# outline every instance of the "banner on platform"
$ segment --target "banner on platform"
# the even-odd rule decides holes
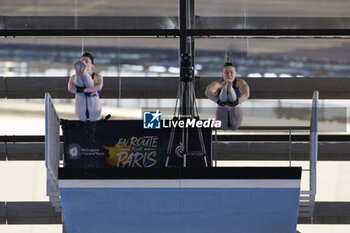
[[[143,120],[110,120],[85,123],[77,121],[63,121],[62,124],[64,144],[64,161],[65,167],[72,168],[95,168],[118,167],[164,167],[167,156],[167,149],[171,132],[171,128],[150,129],[143,129]],[[169,165],[175,167],[183,167],[183,161],[184,145],[182,141],[183,130],[188,130],[189,146],[186,158],[187,166],[201,167],[205,166],[204,157],[205,155],[210,167],[211,161],[211,128],[190,128],[186,129],[182,128],[175,128],[174,138],[170,155],[170,160]],[[201,146],[199,133],[203,134],[204,150]]]

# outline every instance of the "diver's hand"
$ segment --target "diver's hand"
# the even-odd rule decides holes
[[[77,87],[77,93],[84,93],[84,91],[85,87],[78,87],[77,85],[76,89]]]
[[[226,103],[219,100],[218,99],[217,104],[220,106],[225,106],[226,104]]]
[[[227,102],[226,105],[227,106],[232,108],[237,106],[239,103],[238,99],[237,99],[233,102]]]

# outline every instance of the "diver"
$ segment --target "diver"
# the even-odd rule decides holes
[[[235,130],[239,128],[242,122],[243,117],[242,114],[242,110],[240,106],[241,103],[249,98],[250,90],[248,84],[243,80],[236,77],[236,70],[234,65],[230,62],[226,62],[223,66],[222,74],[223,78],[221,80],[217,80],[213,82],[206,88],[205,95],[211,100],[218,104],[216,111],[216,120],[221,120],[221,129],[226,130]]]

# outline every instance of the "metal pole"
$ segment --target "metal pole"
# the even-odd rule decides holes
[[[182,70],[184,69],[182,62],[182,57],[184,54],[188,54],[189,49],[190,45],[188,40],[187,33],[189,21],[188,12],[188,0],[180,0],[179,4],[180,36],[180,46],[179,44],[180,50],[179,61],[180,71]],[[183,90],[180,103],[180,112],[182,116],[187,116],[191,114],[190,110],[191,108],[191,103],[190,95],[189,82],[181,80],[184,77],[180,77],[180,82],[181,82]],[[186,167],[186,156],[188,152],[188,129],[184,127],[182,134],[183,138],[182,139],[184,147],[184,167]],[[180,76],[183,74],[180,72]]]
[[[181,59],[181,55],[188,53],[190,47],[190,43],[187,36],[188,25],[189,20],[188,13],[188,0],[179,0],[180,7],[179,7],[180,35],[179,43],[180,51],[179,57],[180,71],[182,68]],[[189,115],[190,113],[190,109],[191,105],[190,100],[190,96],[189,83],[187,82],[182,82],[183,86],[183,92],[182,99],[180,103],[180,109],[181,115]]]
[[[193,81],[193,86],[195,90],[195,87],[195,52],[195,39],[192,35],[191,40],[191,45],[190,43],[191,52],[191,56],[192,62],[191,60],[193,67],[192,73]],[[189,5],[190,12],[190,23],[191,29],[195,29],[195,2],[194,0],[190,0],[190,7]]]
[[[310,175],[309,180],[310,195],[311,215],[311,223],[313,223],[314,207],[316,193],[317,175],[317,170],[318,148],[318,104],[319,94],[317,90],[313,92],[313,96],[312,109],[310,128],[310,153],[309,151],[310,157],[310,167],[309,171]]]
[[[62,233],[66,233],[65,220],[64,222],[63,210],[62,212],[62,216],[61,214],[62,222]]]
[[[317,90],[313,93],[312,113],[310,129],[310,181],[310,190],[313,195],[317,194],[316,193],[316,185],[317,177],[316,177],[318,153],[318,104],[319,94]]]
[[[189,46],[187,42],[188,18],[188,0],[179,0],[179,24],[180,28],[179,33],[179,63],[180,75],[179,80],[178,95],[176,101],[174,115],[176,115],[177,105],[177,100],[180,99],[179,103],[178,120],[182,120],[185,116],[189,114],[190,98],[189,86],[187,81],[184,81],[183,73],[184,69],[183,59],[183,55],[188,54],[188,50]],[[183,154],[184,158],[183,162],[183,166],[186,167],[186,156],[188,152],[188,139],[187,141],[188,133],[188,129],[182,128],[182,142],[184,149]],[[169,163],[169,157],[171,153],[175,132],[176,128],[172,128],[172,129],[168,146],[167,152],[166,167]]]
[[[291,167],[292,154],[291,149],[292,138],[291,137],[291,128],[289,128],[289,166]]]

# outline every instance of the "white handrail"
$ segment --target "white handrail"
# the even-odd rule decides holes
[[[60,133],[59,135],[60,120],[52,102],[51,98],[49,93],[45,93],[45,163],[47,170],[47,195],[51,197],[59,197],[58,180],[58,170],[60,158]]]
[[[316,89],[313,94],[312,111],[311,121],[310,126],[310,146],[309,150],[310,160],[310,189],[311,193],[315,195],[316,193],[316,179],[318,152],[318,107],[319,93]]]

